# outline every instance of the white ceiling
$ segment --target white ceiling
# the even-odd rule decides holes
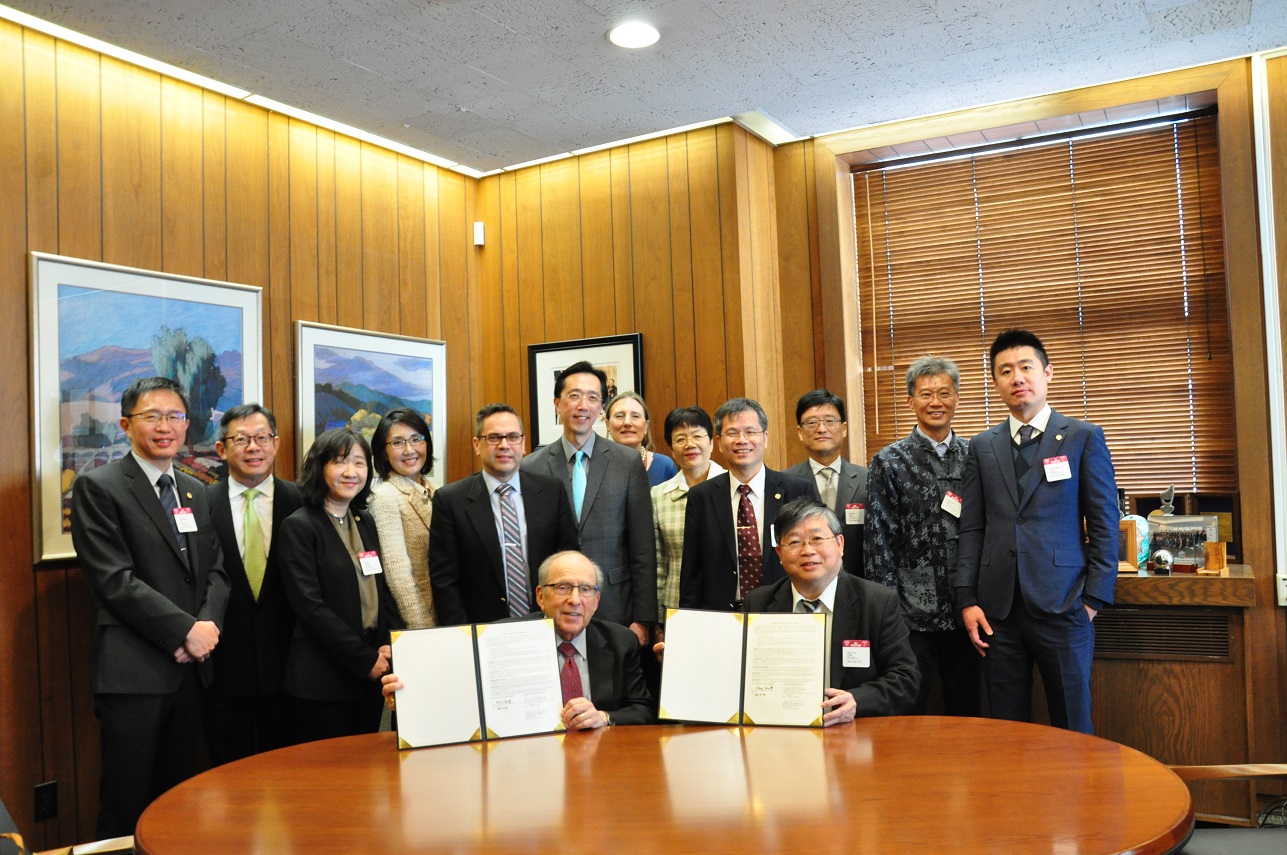
[[[1099,83],[1254,53],[1287,44],[1287,0],[854,0],[846,7],[819,0],[364,0],[4,0],[12,7],[73,30],[484,171],[582,148],[758,109],[799,137]],[[604,37],[610,26],[635,16],[652,22],[663,34],[659,44],[636,52],[615,48]]]

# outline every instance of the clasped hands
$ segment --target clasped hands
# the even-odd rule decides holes
[[[206,661],[218,642],[220,635],[219,629],[214,622],[205,620],[198,620],[194,624],[185,638],[183,645],[176,649],[173,654],[175,661],[181,664]]]

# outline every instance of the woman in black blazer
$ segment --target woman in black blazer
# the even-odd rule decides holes
[[[402,621],[381,570],[379,542],[374,521],[365,510],[370,490],[371,450],[362,435],[345,427],[320,434],[307,454],[299,482],[304,505],[285,520],[277,534],[283,585],[298,621],[287,660],[284,687],[291,703],[297,739],[305,741],[378,731],[382,710],[380,677],[390,669],[389,629],[401,628]]]

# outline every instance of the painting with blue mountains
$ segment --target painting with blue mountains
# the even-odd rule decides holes
[[[315,417],[314,429],[318,434],[330,428],[352,425],[369,436],[380,416],[397,407],[406,407],[422,414],[432,429],[433,399],[433,359],[329,346],[317,345],[314,349]]]

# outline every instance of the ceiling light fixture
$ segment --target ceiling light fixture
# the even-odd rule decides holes
[[[660,37],[659,31],[650,24],[640,21],[627,21],[613,28],[608,32],[607,37],[613,44],[623,48],[635,49],[647,47],[656,43]]]

